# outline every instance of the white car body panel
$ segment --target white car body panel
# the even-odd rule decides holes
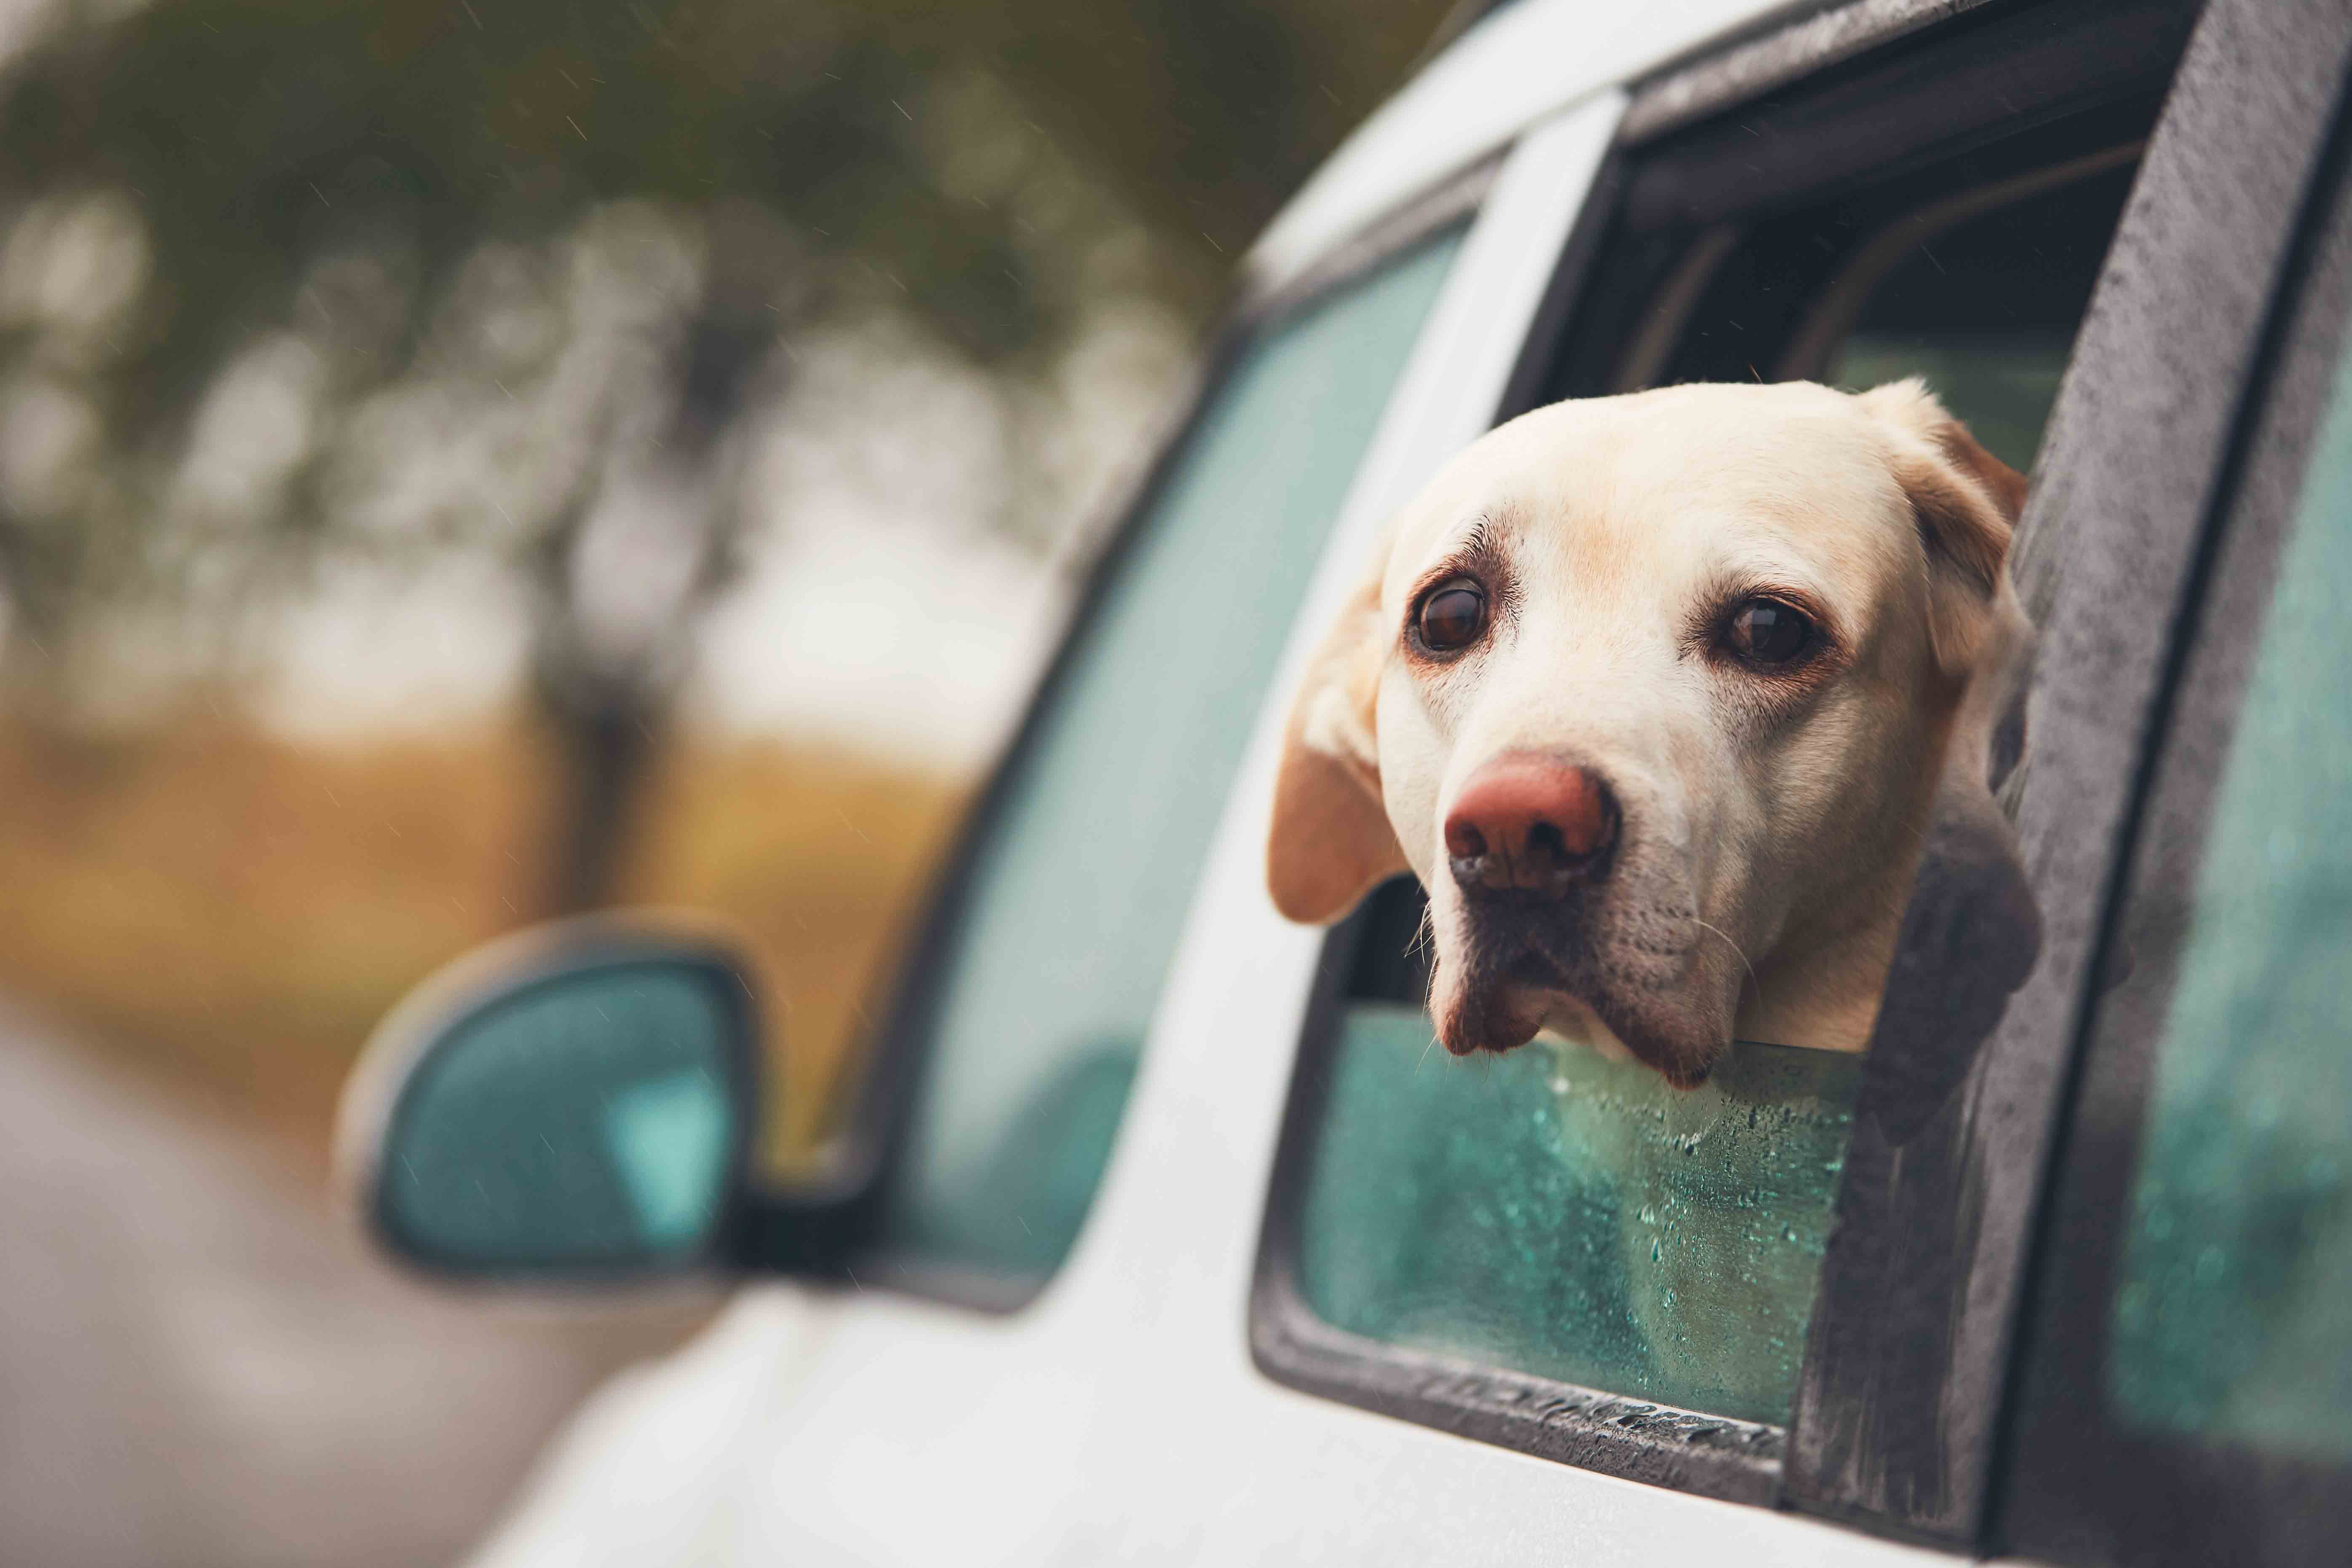
[[[1317,573],[1206,863],[1105,1183],[1073,1255],[1038,1301],[1001,1318],[906,1296],[771,1282],[746,1287],[710,1331],[665,1363],[625,1375],[591,1404],[478,1563],[488,1568],[749,1563],[934,1564],[1553,1562],[1600,1564],[1736,1561],[1749,1568],[1953,1561],[1811,1521],[1604,1477],[1294,1392],[1266,1379],[1249,1360],[1245,1315],[1269,1173],[1321,933],[1283,921],[1263,887],[1263,846],[1286,691],[1388,513],[1486,425],[1626,100],[1615,81],[1769,6],[1738,3],[1591,8],[1533,0],[1481,26],[1362,131],[1268,234],[1252,264],[1295,274],[1386,208],[1516,135],[1402,376]]]
[[[1603,87],[1619,86],[1687,51],[1789,5],[1789,0],[1647,0],[1641,4],[1594,3],[1591,0],[1520,0],[1480,21],[1355,130],[1271,223],[1244,261],[1248,281],[1256,291],[1277,290],[1403,200],[1470,168],[1538,122]]]

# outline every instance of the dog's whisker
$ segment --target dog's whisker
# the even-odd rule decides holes
[[[1430,905],[1424,902],[1414,935],[1407,947],[1408,952],[1432,954],[1434,950],[1433,915]],[[1427,967],[1424,981],[1423,1007],[1425,1013],[1433,1014],[1433,1006],[1436,973],[1435,965],[1433,961]]]
[[[1433,951],[1434,938],[1433,913],[1432,906],[1424,901],[1412,936],[1408,942],[1407,952],[1412,953],[1424,953]]]
[[[1719,929],[1696,915],[1688,917],[1694,924],[1716,935],[1727,943],[1740,960],[1747,973],[1749,986],[1760,996],[1760,985],[1752,963],[1738,943]]]

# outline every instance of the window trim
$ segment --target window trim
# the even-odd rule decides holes
[[[2111,1419],[2104,1387],[2121,1237],[2116,1222],[2132,1200],[2161,1030],[2185,943],[2134,944],[2126,932],[2142,902],[2190,909],[2285,545],[2298,525],[2312,458],[2352,342],[2352,122],[2342,100],[2306,215],[2282,269],[2283,285],[2249,375],[2249,392],[2175,622],[2178,645],[2152,723],[2159,737],[2122,829],[2118,889],[2102,922],[2094,970],[2116,976],[2087,1013],[2033,1257],[1997,1508],[2000,1539],[2048,1561],[2095,1563],[2124,1556],[2164,1568],[2261,1554],[2263,1563],[2323,1563],[2340,1557],[2342,1520],[2352,1510],[2352,1466],[2131,1433]],[[2151,1509],[2149,1494],[2179,1500]]]
[[[1621,135],[1624,142],[1639,143],[1752,100],[1844,61],[1988,4],[1991,0],[1831,0],[1796,20],[1773,16],[1661,67],[1636,87]]]
[[[1907,1379],[1884,1389],[1821,1375],[1826,1362],[1867,1374],[1885,1339],[1849,1345],[1857,1315],[1884,1312],[1885,1292],[1868,1265],[1905,1244],[1904,1215],[1853,1200],[1853,1162],[1849,1160],[1793,1417],[1788,1429],[1667,1406],[1375,1342],[1324,1324],[1302,1298],[1294,1269],[1307,1174],[1328,1079],[1341,993],[1367,919],[1361,910],[1328,938],[1303,1031],[1272,1179],[1251,1302],[1251,1352],[1269,1377],[1310,1393],[1550,1459],[1710,1497],[1786,1507],[1949,1548],[1970,1548],[1981,1523],[1982,1467],[1933,1478],[1959,1484],[1965,1495],[1904,1493],[1899,1486],[1922,1473],[1900,1460],[1874,1474],[1869,1466],[1885,1457],[1879,1434],[1942,1421],[1948,1383],[1971,1404],[1961,1416],[1987,1421],[1999,1409],[1999,1378]],[[1622,141],[1579,222],[1497,416],[1505,419],[1555,395],[1552,354],[1591,278],[1644,161],[1655,148],[1670,153],[1686,139],[1663,136],[1631,149]],[[1910,29],[1891,47],[1859,56],[1832,30],[1819,63],[1832,86],[1843,89],[1884,64],[1971,39],[1981,62],[1987,34],[2008,26],[2024,6],[1971,7],[1948,28]],[[1956,1168],[1943,1167],[1923,1191],[1928,1203],[1951,1210],[1979,1195]],[[1888,1098],[1885,1079],[1902,1077],[1900,1053],[1880,1045],[1864,1080],[1864,1103]],[[1950,1279],[1932,1305],[1978,1314],[1973,1279]],[[2096,358],[2116,334],[2092,331],[2102,309],[2095,300],[2077,342],[2077,358]],[[2168,157],[2197,156],[2195,122],[2159,138]],[[2004,1064],[1997,1087],[2032,1099],[2047,1092]],[[1748,116],[1736,102],[1689,130],[1705,135]],[[1839,1440],[1864,1434],[1864,1448],[1849,1472],[1834,1468]],[[2065,47],[2078,49],[2086,5],[2057,0],[2039,11],[2064,13],[2079,25]],[[2068,895],[2100,885],[2096,868],[2061,876]],[[2012,1130],[1981,1119],[1968,1125],[1969,1138],[1992,1140]],[[2203,463],[2210,441],[2177,448],[2175,463]],[[2228,65],[2207,45],[2204,75],[2229,78]],[[2214,331],[2216,363],[2233,364],[2227,331]],[[2005,1325],[2007,1305],[1996,1299],[1981,1328]],[[1842,1333],[1830,1350],[1821,1337],[1825,1320]],[[2056,448],[2050,466],[2062,480],[2067,454]],[[2241,8],[2263,0],[2215,0],[2216,7]],[[1766,83],[1776,92],[1797,73],[1790,69]],[[2069,969],[2058,981],[2069,994],[2080,973]],[[2029,1209],[2038,1184],[2029,1180],[2022,1195]],[[2136,195],[2123,223],[2147,205]]]

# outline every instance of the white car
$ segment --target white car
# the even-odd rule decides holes
[[[716,1268],[745,1283],[698,1342],[620,1381],[587,1408],[478,1561],[500,1568],[726,1563],[1459,1563],[1860,1564],[2000,1555],[2062,1563],[2340,1563],[2352,1555],[2352,1090],[2342,963],[2352,928],[2352,216],[2338,115],[2352,35],[2345,0],[1859,0],[1839,6],[1520,0],[1483,18],[1361,129],[1268,229],[1195,409],[1139,492],[962,842],[877,1029],[873,1070],[827,1182],[782,1194],[750,1181],[759,1026],[739,960],[691,926],[611,920],[520,938],[436,982],[385,1025],[347,1100],[346,1150],[382,1238],[412,1262],[478,1279],[635,1279]],[[1285,923],[1263,886],[1268,800],[1288,687],[1389,510],[1494,422],[1554,399],[1685,380],[1815,378],[1860,386],[1916,371],[2035,486],[2011,568],[2042,633],[2029,699],[1991,760],[2021,839],[2024,881],[1934,843],[1867,1057],[1746,1045],[1697,1092],[1570,1050],[1458,1062],[1427,1048],[1409,880],[1329,933]]]

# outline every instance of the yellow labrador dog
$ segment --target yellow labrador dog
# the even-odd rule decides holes
[[[1267,870],[1276,904],[1293,920],[1332,921],[1378,882],[1409,867],[1428,889],[1435,964],[1430,1005],[1440,1039],[1454,1053],[1511,1049],[1544,1030],[1633,1055],[1682,1088],[1701,1083],[1735,1037],[1849,1051],[1867,1046],[1940,777],[1974,671],[2020,642],[2026,623],[2001,567],[2025,481],[1983,449],[1916,379],[1853,395],[1810,384],[1693,385],[1555,405],[1512,421],[1465,449],[1390,526],[1371,573],[1316,657],[1293,710],[1275,803]]]

